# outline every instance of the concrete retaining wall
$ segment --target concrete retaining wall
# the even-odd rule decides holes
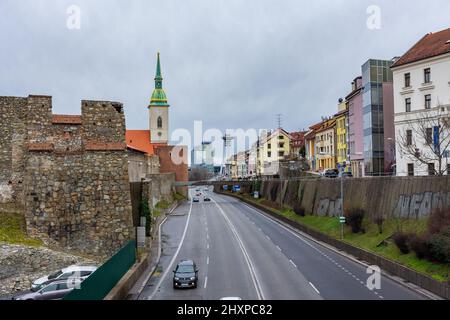
[[[450,179],[445,175],[444,177],[394,177],[352,178],[344,179],[343,183],[344,197],[344,208],[359,207],[364,209],[369,217],[374,218],[381,216],[385,218],[393,217],[414,219],[427,217],[434,209],[450,205]],[[296,204],[300,204],[308,213],[324,216],[339,216],[342,210],[341,191],[341,179],[313,178],[311,179],[261,181],[259,190],[264,199],[286,206],[292,207]],[[223,182],[217,183],[218,188],[224,184],[240,184],[244,192],[252,191],[253,182],[245,181]]]

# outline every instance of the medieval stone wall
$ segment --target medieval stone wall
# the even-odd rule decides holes
[[[0,168],[2,173],[0,184],[4,200],[10,192],[14,195],[22,194],[22,197],[15,197],[14,202],[23,206],[29,235],[42,238],[45,242],[78,251],[106,256],[111,255],[133,236],[130,193],[128,178],[128,169],[125,139],[125,122],[122,103],[98,101],[82,101],[82,116],[52,115],[51,97],[43,96],[30,96],[26,98],[10,98],[0,97],[0,111],[6,111],[0,125],[0,129],[7,132],[6,136],[1,138]]]

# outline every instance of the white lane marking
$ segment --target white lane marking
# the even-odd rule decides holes
[[[209,250],[210,247],[208,242],[206,248]]]
[[[263,213],[247,204],[243,202],[240,203],[242,204],[253,211],[257,213],[268,221],[284,229],[306,244],[315,250],[322,254],[324,253],[321,250],[317,248],[308,241],[304,239],[298,234],[289,228],[285,226],[279,222],[272,219],[267,216]],[[330,257],[327,257],[329,261],[333,262],[336,266],[337,266],[341,268],[343,267],[339,265],[340,264]],[[351,273],[350,273],[352,277],[359,282],[365,287],[366,287],[364,283],[357,277]]]
[[[280,251],[282,251],[280,247],[277,245],[276,244],[276,248]]]
[[[208,278],[206,275],[205,279],[204,288],[208,287],[207,286],[207,282]]]
[[[296,269],[297,267],[297,266],[290,258],[289,261]]]
[[[157,291],[166,277],[168,273],[172,268],[172,266],[178,255],[180,251],[186,236],[190,220],[192,209],[192,205],[193,203],[191,199],[190,207],[187,220],[186,223],[182,237],[177,249],[167,268],[160,279],[155,287],[155,289],[151,295],[149,296],[147,300],[152,300]]]
[[[309,283],[316,292],[320,295],[320,294],[319,290],[315,287],[313,283],[309,282]]]
[[[266,239],[270,241],[271,240],[269,236],[266,235],[266,237],[265,235]]]
[[[208,255],[207,260],[207,265],[209,265],[210,259]]]
[[[238,243],[248,266],[253,283],[258,297],[258,300],[265,300],[263,291],[261,287],[252,262],[242,241],[234,226],[219,204],[211,197],[211,199],[216,205],[219,209],[222,215],[227,223],[228,227],[229,227]]]

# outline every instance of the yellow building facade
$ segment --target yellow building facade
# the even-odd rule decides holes
[[[315,138],[316,156],[317,169],[321,171],[329,169],[336,169],[336,144],[335,140],[336,132],[336,119],[328,119],[323,122],[321,127],[317,130]]]
[[[287,157],[290,153],[290,137],[289,133],[284,130],[280,128],[271,133],[263,133],[259,140],[257,168],[257,172],[261,175],[274,175],[278,174],[279,161],[284,160],[286,155]]]
[[[348,110],[346,102],[340,102],[338,109],[338,113],[333,117],[336,121],[336,153],[337,163],[342,164],[346,163],[348,159],[348,143],[347,139],[348,135]]]

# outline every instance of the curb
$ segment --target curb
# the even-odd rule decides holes
[[[232,197],[238,199],[245,204],[257,211],[261,214],[293,232],[326,248],[363,266],[368,268],[369,264],[368,263],[353,256],[344,251],[338,249],[329,244],[322,241],[316,239],[310,235],[288,224],[265,212],[261,209],[255,206],[248,200],[236,195],[213,191],[219,194]],[[407,281],[399,276],[393,275],[383,270],[382,269],[382,274],[393,281],[429,299],[436,300],[445,300],[445,298],[431,292],[412,283]]]
[[[136,296],[136,300],[140,300],[139,299],[146,285],[151,277],[154,273],[159,263],[161,256],[161,230],[162,226],[166,221],[169,215],[179,206],[180,202],[178,200],[175,205],[166,213],[166,217],[161,222],[158,227],[158,255],[157,257],[154,265],[150,271],[148,275],[144,280]]]

